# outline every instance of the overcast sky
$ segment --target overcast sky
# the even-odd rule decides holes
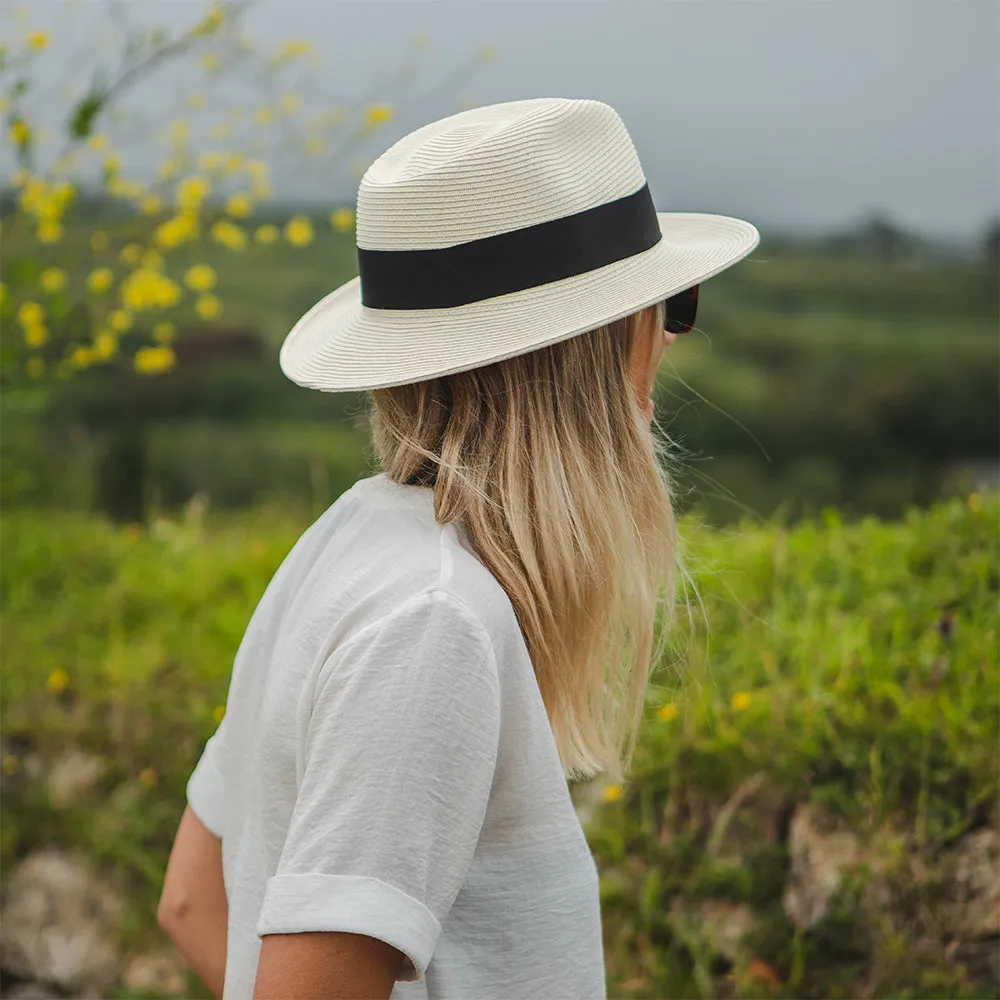
[[[416,104],[380,131],[365,152],[369,160],[414,128],[467,106],[543,96],[597,98],[617,108],[635,143],[658,210],[718,212],[747,218],[763,230],[811,233],[845,228],[878,210],[918,232],[950,239],[974,239],[1000,210],[1000,3],[995,0],[576,0],[435,0],[260,0],[246,15],[245,28],[255,40],[269,47],[285,39],[310,39],[321,56],[306,94],[307,113],[358,100],[396,101],[403,95],[380,87],[410,52],[415,33],[427,35],[420,72],[406,91]],[[72,51],[53,44],[45,64],[60,81],[98,54],[111,19],[105,3],[34,0],[16,22],[5,16],[4,36],[41,25],[58,34],[72,21]],[[153,120],[170,118],[174,98],[200,71],[192,58],[185,67],[169,67],[136,93]],[[276,177],[276,194],[352,199],[358,180],[345,169],[340,176],[312,177],[290,169]],[[129,17],[178,29],[198,17],[205,5],[194,0],[132,0]],[[485,45],[496,46],[496,57],[454,85],[448,77]]]

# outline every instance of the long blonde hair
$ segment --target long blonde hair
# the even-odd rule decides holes
[[[603,770],[615,783],[624,780],[633,756],[652,670],[661,662],[674,618],[678,552],[668,445],[651,432],[638,407],[630,372],[632,352],[654,310],[657,324],[663,320],[659,307],[651,307],[585,333],[519,356],[447,376],[371,391],[367,412],[377,464],[393,481],[433,486],[436,520],[455,523],[508,595],[522,630],[567,780],[589,779]]]

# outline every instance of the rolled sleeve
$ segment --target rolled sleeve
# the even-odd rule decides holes
[[[499,736],[499,680],[491,643],[480,621],[457,598],[439,590],[422,594],[365,629],[335,651],[320,670],[302,751],[303,761],[297,799],[276,872],[267,882],[257,928],[258,935],[326,931],[364,934],[388,942],[407,958],[397,978],[414,980],[424,974],[449,911],[471,865],[486,811],[497,760]]]
[[[225,810],[225,789],[218,758],[221,752],[222,736],[222,724],[208,741],[201,757],[187,783],[186,792],[187,801],[197,817],[210,832],[221,839],[223,834]]]

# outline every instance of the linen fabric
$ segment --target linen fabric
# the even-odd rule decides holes
[[[340,930],[377,937],[405,955],[391,1000],[606,998],[598,872],[572,802],[523,636],[507,594],[454,526],[436,523],[431,488],[399,485],[381,474],[358,481],[304,532],[274,575],[254,612],[234,661],[224,719],[211,737],[187,785],[187,801],[200,820],[221,840],[229,916],[225,1000],[251,999],[262,935]]]

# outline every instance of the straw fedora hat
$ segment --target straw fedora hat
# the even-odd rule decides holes
[[[501,103],[468,110],[425,125],[400,139],[370,165],[360,183],[355,217],[359,275],[329,293],[300,318],[283,342],[279,364],[285,375],[299,385],[327,392],[358,391],[416,382],[489,364],[573,337],[689,289],[740,261],[759,244],[759,232],[748,222],[715,214],[657,212],[633,143],[617,111],[598,100],[545,98]]]

